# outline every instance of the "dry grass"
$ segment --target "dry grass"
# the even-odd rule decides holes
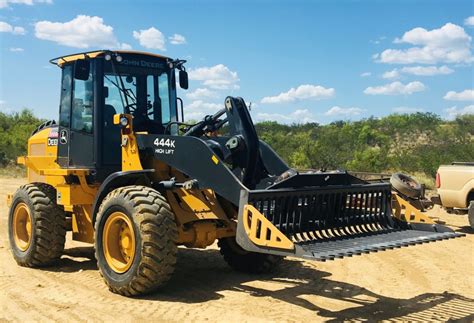
[[[26,170],[24,166],[20,165],[8,165],[8,166],[0,168],[0,177],[13,178],[22,178],[26,177]]]
[[[427,190],[434,190],[435,188],[435,178],[432,177],[424,173],[420,172],[415,172],[417,173],[409,174],[413,177],[421,184],[424,184]]]

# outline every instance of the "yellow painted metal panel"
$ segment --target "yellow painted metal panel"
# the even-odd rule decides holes
[[[294,250],[294,243],[287,237],[257,210],[254,206],[248,204],[244,206],[243,215],[243,224],[249,240],[258,246],[289,250]]]
[[[430,218],[401,197],[397,194],[395,192],[392,196],[392,207],[394,216],[400,220],[405,222],[414,223],[428,223],[432,224],[435,222]]]
[[[63,205],[92,205],[94,202],[94,195],[88,194],[82,189],[81,185],[73,184],[72,185],[68,184],[64,184],[56,186],[57,194],[57,203]]]

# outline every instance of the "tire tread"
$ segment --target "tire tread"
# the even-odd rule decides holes
[[[126,200],[131,203],[135,212],[134,217],[140,232],[142,242],[141,253],[141,260],[135,271],[133,278],[124,286],[118,286],[106,278],[100,265],[98,264],[99,269],[106,283],[111,291],[126,296],[134,296],[149,293],[157,289],[169,280],[176,264],[177,248],[176,242],[178,233],[174,217],[170,207],[166,200],[159,192],[149,187],[136,185],[119,188],[109,193],[100,206],[95,227],[96,232],[101,229],[99,226],[100,220],[107,208],[111,206],[108,202],[114,198],[121,198]],[[98,249],[96,247],[96,259],[99,259]]]
[[[21,186],[14,195],[25,195],[33,207],[30,211],[33,218],[33,226],[35,241],[32,241],[31,248],[27,257],[19,257],[14,253],[14,257],[19,265],[27,267],[37,267],[46,266],[51,264],[62,256],[64,249],[66,233],[66,220],[64,212],[56,203],[56,190],[48,184],[42,183],[32,183]]]

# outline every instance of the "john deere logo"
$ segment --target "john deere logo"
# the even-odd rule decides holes
[[[67,132],[66,130],[62,130],[60,134],[60,143],[63,144],[67,144],[68,139],[67,138]]]

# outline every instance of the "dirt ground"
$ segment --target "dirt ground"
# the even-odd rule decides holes
[[[430,215],[440,218],[455,229],[465,233],[466,237],[338,260],[325,263],[286,259],[280,269],[272,275],[256,276],[233,272],[222,259],[216,247],[205,250],[180,249],[176,272],[167,286],[155,294],[133,299],[115,295],[108,291],[99,274],[91,247],[68,240],[65,254],[56,266],[43,269],[30,269],[17,266],[10,253],[8,244],[6,194],[14,191],[24,181],[16,179],[0,179],[0,321],[62,320],[75,321],[136,321],[140,320],[167,321],[338,321],[346,320],[435,321],[457,320],[470,322],[474,321],[474,232],[468,228],[466,216],[449,215],[438,208],[430,211]]]

